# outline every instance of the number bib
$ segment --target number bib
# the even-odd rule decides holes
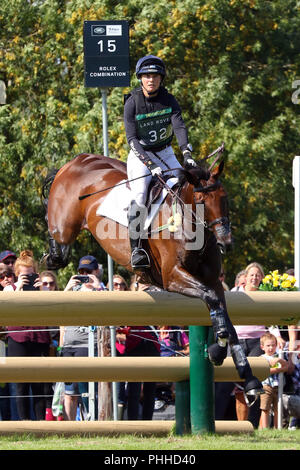
[[[147,150],[153,148],[157,148],[165,146],[171,143],[173,135],[173,132],[171,122],[172,109],[173,108],[169,107],[162,110],[157,111],[145,114],[139,114],[135,116],[136,121],[138,138],[142,146]]]

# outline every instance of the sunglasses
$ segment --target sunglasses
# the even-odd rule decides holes
[[[92,272],[92,270],[87,270],[85,269],[81,270],[83,269],[79,270],[79,274],[86,275],[91,274]]]
[[[5,260],[2,262],[6,265],[14,265],[15,264],[15,260],[11,259],[12,260]]]
[[[0,274],[0,280],[4,280],[6,278],[4,277],[11,278],[14,276],[13,273],[4,273]]]
[[[46,286],[52,286],[56,283],[53,281],[47,282],[45,281],[41,283],[43,284],[41,285]]]
[[[120,287],[118,286],[122,287],[125,287],[125,284],[123,282],[119,283],[115,282],[113,283],[114,287]]]

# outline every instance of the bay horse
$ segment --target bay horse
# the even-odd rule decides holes
[[[240,378],[245,380],[245,393],[257,397],[262,388],[261,384],[253,374],[248,361],[239,343],[238,338],[227,311],[223,287],[219,279],[221,267],[221,256],[231,244],[231,237],[227,194],[219,178],[223,170],[224,160],[214,168],[207,170],[199,167],[198,170],[180,171],[178,183],[171,189],[167,185],[167,195],[156,217],[159,230],[155,232],[155,236],[149,234],[142,242],[150,257],[151,267],[143,276],[147,275],[151,283],[168,291],[198,298],[205,302],[209,310],[216,342],[209,346],[208,350],[210,359],[215,365],[221,365],[227,354],[227,343],[229,342],[232,356]],[[44,182],[49,191],[45,204],[47,211],[46,219],[48,223],[50,251],[47,260],[48,268],[56,269],[66,265],[70,246],[75,240],[81,230],[86,229],[91,233],[102,248],[119,264],[130,270],[130,248],[127,227],[111,219],[97,214],[97,210],[111,190],[127,180],[126,164],[118,160],[94,154],[79,154]],[[174,225],[174,203],[179,222],[175,228],[181,233],[175,233]],[[199,216],[198,208],[204,205],[204,217]],[[197,243],[197,235],[200,231],[203,236],[202,243]],[[162,180],[160,186],[166,186]],[[183,224],[188,219],[189,224]]]

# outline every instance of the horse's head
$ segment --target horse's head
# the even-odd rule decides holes
[[[204,203],[205,218],[208,228],[213,231],[216,237],[219,248],[222,254],[225,254],[231,247],[232,242],[229,218],[229,211],[227,194],[219,178],[224,168],[224,159],[220,164],[210,171],[205,179],[201,179],[198,185],[194,187],[194,196],[196,204]]]

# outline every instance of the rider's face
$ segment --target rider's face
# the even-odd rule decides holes
[[[149,73],[147,74],[142,74],[141,78],[143,89],[147,94],[152,94],[158,91],[159,88],[162,80],[161,75],[153,73]]]

